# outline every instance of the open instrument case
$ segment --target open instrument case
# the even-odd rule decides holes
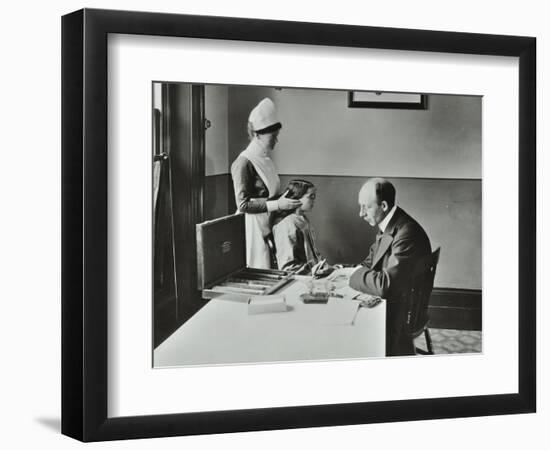
[[[209,299],[225,294],[232,294],[246,300],[251,296],[273,294],[294,279],[293,275],[283,271],[271,269],[259,269],[246,267],[245,223],[243,214],[236,214],[205,222],[196,225],[198,277],[198,287],[202,292],[202,298]]]

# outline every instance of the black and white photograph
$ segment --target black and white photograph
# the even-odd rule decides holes
[[[154,368],[400,357],[435,357],[439,355],[483,353],[482,305],[482,96],[468,95],[321,89],[272,86],[201,84],[182,81],[153,81],[151,92],[152,116],[153,328],[153,364]]]
[[[3,340],[0,448],[73,450],[88,442],[93,448],[227,450],[335,449],[344,446],[416,450],[435,445],[451,450],[474,448],[545,449],[550,418],[550,391],[543,386],[550,373],[548,311],[549,183],[550,131],[543,114],[549,110],[550,29],[543,1],[495,3],[467,0],[451,4],[433,0],[378,2],[297,2],[136,0],[31,2],[7,2],[2,17],[3,150],[2,333]]]

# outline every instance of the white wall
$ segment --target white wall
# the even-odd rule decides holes
[[[428,110],[405,110],[348,108],[347,91],[331,91],[324,96],[315,90],[284,90],[273,92],[273,99],[278,106],[285,127],[280,136],[279,151],[274,153],[274,159],[281,173],[348,175],[381,175],[390,177],[432,178],[481,178],[481,98],[475,97],[430,95]]]
[[[162,87],[161,83],[153,83],[153,108],[157,109],[162,110]]]
[[[228,173],[228,90],[226,86],[207,85],[205,88],[205,116],[210,122],[212,126],[205,131],[205,172],[206,176],[222,174]]]
[[[6,3],[1,18],[3,108],[0,113],[3,130],[4,170],[1,178],[3,213],[1,240],[2,318],[0,333],[3,342],[0,422],[4,424],[0,438],[0,445],[6,449],[41,448],[70,449],[84,447],[80,443],[59,435],[60,400],[60,74],[60,16],[82,6],[209,15],[238,16],[476,32],[538,36],[539,128],[539,148],[543,149],[550,139],[547,122],[550,105],[548,82],[550,66],[550,33],[545,3],[532,0],[493,3],[467,0],[456,3],[433,1],[404,1],[362,3],[350,1],[312,3],[281,0],[276,4],[243,0],[199,2],[124,0],[74,2],[60,0],[52,3],[34,1]],[[272,449],[310,447],[332,449],[344,446],[419,449],[436,444],[446,450],[484,448],[515,449],[524,448],[543,449],[548,446],[548,424],[550,420],[550,392],[545,382],[539,384],[539,410],[538,414],[309,429],[90,444],[95,449],[182,449]],[[550,312],[547,300],[550,285],[547,275],[540,278],[539,324],[538,371],[540,381],[550,377],[548,349],[550,330],[542,321]],[[541,152],[539,160],[539,230],[549,228],[547,200],[550,195],[550,183],[542,177],[550,168],[549,152]],[[550,248],[548,233],[539,233],[539,275],[549,273],[547,255]],[[32,98],[22,94],[22,89],[34,91]],[[371,383],[357,383],[360,390]]]

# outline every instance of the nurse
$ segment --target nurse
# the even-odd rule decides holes
[[[231,169],[235,195],[238,212],[245,213],[246,235],[246,248],[247,266],[266,269],[272,266],[272,260],[267,240],[271,233],[269,215],[276,210],[293,210],[300,206],[301,202],[297,199],[291,199],[278,195],[280,187],[280,180],[271,155],[278,141],[278,136],[282,125],[278,119],[275,106],[271,99],[265,97],[251,112],[248,119],[248,135],[250,141],[246,149],[242,151],[232,164]]]

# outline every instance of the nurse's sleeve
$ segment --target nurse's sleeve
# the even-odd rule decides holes
[[[252,214],[268,212],[267,202],[267,198],[254,198],[254,189],[255,180],[258,175],[253,167],[245,157],[238,157],[233,163],[231,167],[231,172],[235,195],[236,204],[239,212]]]

